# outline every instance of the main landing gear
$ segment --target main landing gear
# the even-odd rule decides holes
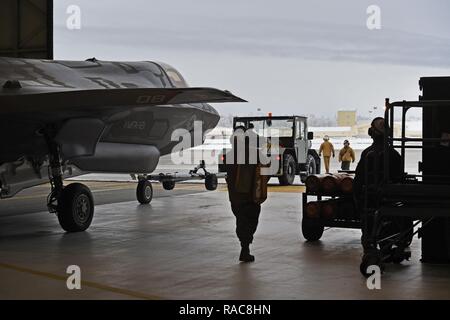
[[[49,159],[50,164],[49,169],[49,175],[51,187],[51,192],[47,199],[47,206],[50,213],[55,213],[62,228],[68,232],[76,232],[85,231],[90,225],[93,219],[94,213],[94,202],[92,194],[88,187],[80,183],[73,183],[66,186],[63,185],[63,175],[61,159],[58,146],[49,138],[47,138],[48,144],[50,150]]]
[[[156,175],[142,175],[138,176],[138,180],[139,180],[136,191],[136,198],[140,204],[148,204],[152,201],[153,195],[153,189],[150,181],[156,181],[160,182],[165,190],[173,190],[177,182],[192,180],[204,180],[205,188],[210,191],[216,190],[218,185],[218,175],[211,173],[206,170],[205,162],[201,161],[199,165],[197,166],[186,175],[174,174],[163,174],[163,173]]]

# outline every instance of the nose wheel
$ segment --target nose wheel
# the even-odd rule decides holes
[[[63,183],[63,175],[62,162],[58,144],[54,140],[55,132],[53,127],[49,127],[44,130],[44,135],[47,141],[49,151],[49,178],[51,187],[51,191],[47,199],[47,205],[49,212],[57,215],[60,226],[67,232],[77,232],[84,231],[90,227],[94,214],[94,202],[92,194],[90,190],[86,185],[79,183],[72,183],[65,187]]]
[[[209,173],[207,173],[205,177],[205,188],[210,191],[213,191],[217,189],[218,184],[218,180],[217,175]]]
[[[60,225],[66,232],[76,232],[85,231],[90,225],[93,219],[94,213],[94,203],[92,194],[88,187],[79,183],[73,183],[63,188],[59,196],[56,211]]]

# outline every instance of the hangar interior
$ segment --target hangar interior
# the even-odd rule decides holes
[[[27,190],[15,198],[0,200],[0,299],[446,299],[450,298],[450,270],[446,264],[421,264],[420,244],[415,240],[412,245],[412,259],[400,265],[390,266],[382,281],[382,290],[369,290],[358,269],[361,256],[360,231],[335,228],[326,231],[320,242],[307,243],[300,233],[301,217],[301,193],[305,191],[304,186],[286,187],[269,187],[269,198],[263,209],[254,249],[257,261],[252,264],[241,264],[237,262],[238,244],[234,234],[234,218],[230,210],[226,187],[221,184],[216,192],[206,192],[196,184],[181,184],[173,193],[155,186],[155,199],[149,207],[139,206],[135,200],[135,184],[126,182],[91,182],[90,186],[98,204],[95,223],[89,231],[75,234],[65,234],[44,206],[49,186],[44,185]],[[52,0],[3,0],[0,4],[0,56],[53,59],[53,23]],[[67,267],[71,265],[79,265],[82,271],[82,290],[67,290]]]

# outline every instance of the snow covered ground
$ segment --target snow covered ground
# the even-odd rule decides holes
[[[155,173],[172,173],[176,172],[183,173],[187,173],[197,165],[201,159],[205,160],[208,171],[217,172],[218,170],[217,164],[219,156],[223,149],[231,148],[229,134],[231,134],[231,129],[225,128],[217,128],[207,136],[204,144],[185,151],[186,155],[188,155],[189,161],[179,162],[177,158],[172,155],[168,155],[161,157]],[[336,156],[345,139],[349,140],[352,148],[355,150],[357,161],[351,166],[351,170],[355,168],[361,153],[364,149],[371,145],[372,141],[369,137],[330,137],[330,141],[333,143],[336,150]],[[130,175],[122,174],[88,174],[77,178],[77,179],[109,181],[128,181],[132,180]],[[418,163],[421,159],[421,151],[412,149],[407,152],[405,164],[406,171],[410,173],[417,173]],[[320,137],[312,140],[312,148],[318,150],[323,141]],[[336,171],[340,169],[340,164],[336,158],[331,160],[331,171]],[[410,127],[415,130],[420,130],[419,126],[414,124]],[[322,171],[324,171],[323,164],[322,165]]]

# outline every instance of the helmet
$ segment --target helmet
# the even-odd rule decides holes
[[[343,144],[345,145],[348,144],[349,145],[350,144],[348,140],[346,140],[348,139],[344,140]]]
[[[329,140],[329,136],[327,135],[326,134],[323,138],[324,141],[328,141]]]

